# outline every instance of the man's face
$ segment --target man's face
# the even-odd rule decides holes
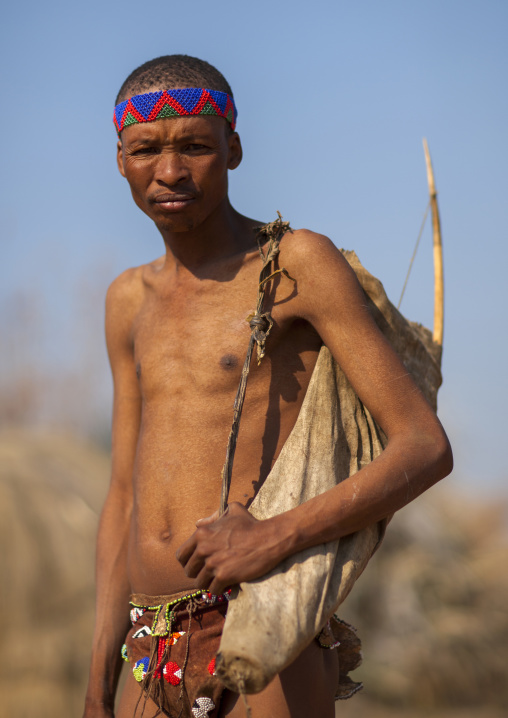
[[[130,125],[122,131],[122,137],[118,144],[118,166],[121,173],[128,180],[134,200],[141,210],[153,220],[161,231],[179,232],[192,230],[200,225],[226,201],[228,192],[227,171],[238,166],[241,160],[242,152],[238,135],[230,132],[223,118],[212,116],[162,118],[153,122]]]

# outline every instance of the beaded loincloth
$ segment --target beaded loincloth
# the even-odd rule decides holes
[[[131,627],[122,650],[122,656],[132,667],[134,678],[141,684],[146,698],[151,698],[166,716],[184,718],[217,718],[224,686],[215,675],[215,658],[219,645],[228,604],[229,593],[217,596],[201,590],[190,593],[182,592],[174,595],[153,597],[137,594],[131,595]],[[315,639],[323,649],[336,649],[339,665],[339,678],[336,694],[337,699],[349,698],[363,686],[349,678],[348,672],[357,667],[361,660],[361,643],[354,628],[334,616]]]
[[[224,686],[215,675],[215,656],[218,649],[226,612],[228,594],[216,596],[202,591],[153,597],[136,594],[130,597],[132,626],[122,649],[122,657],[131,664],[134,677],[142,686],[145,698],[151,698],[165,715],[175,718],[216,718]]]

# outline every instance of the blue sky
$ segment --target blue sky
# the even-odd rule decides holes
[[[111,122],[114,97],[127,74],[142,62],[162,54],[181,52],[205,58],[224,72],[234,89],[244,150],[244,163],[231,176],[231,200],[238,210],[266,222],[279,210],[296,227],[306,227],[328,234],[338,246],[355,249],[365,266],[381,279],[396,304],[428,198],[421,138],[428,138],[435,169],[443,226],[446,304],[443,385],[439,399],[440,415],[454,443],[456,461],[455,480],[466,486],[506,492],[506,461],[502,448],[506,432],[507,364],[506,271],[508,256],[506,204],[508,153],[507,135],[508,3],[494,0],[364,1],[267,2],[243,3],[188,1],[180,3],[90,2],[84,4],[51,1],[10,3],[3,12],[2,53],[3,140],[0,207],[3,260],[0,271],[0,297],[4,309],[1,327],[8,333],[2,373],[4,385],[23,363],[28,371],[86,377],[86,409],[105,415],[111,394],[102,336],[102,297],[109,281],[124,268],[150,260],[162,252],[161,237],[134,205],[114,163],[115,133]],[[432,254],[430,229],[427,225],[401,311],[411,319],[432,325]],[[27,325],[21,337],[11,338],[15,318]],[[44,412],[54,419],[59,406],[47,406]]]

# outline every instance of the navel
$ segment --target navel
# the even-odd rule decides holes
[[[220,363],[221,367],[226,370],[230,370],[235,369],[238,365],[238,359],[235,355],[231,354],[226,354],[221,358]]]
[[[136,374],[139,381],[141,377],[141,367],[140,363],[137,363],[136,366]]]

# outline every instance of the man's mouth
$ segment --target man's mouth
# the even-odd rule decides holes
[[[189,205],[194,199],[193,195],[186,193],[161,193],[152,200],[154,204],[165,210],[176,211],[183,209]]]

